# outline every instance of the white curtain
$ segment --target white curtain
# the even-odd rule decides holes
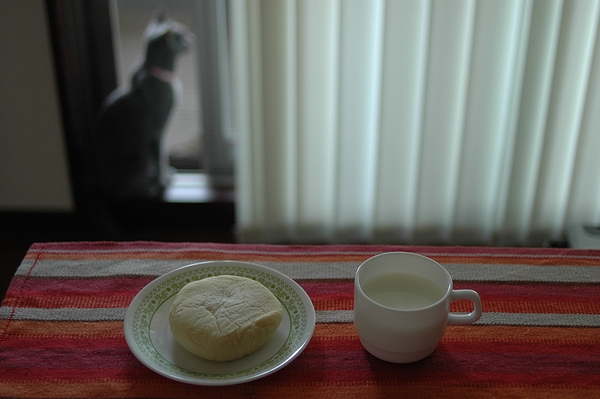
[[[600,1],[588,0],[230,0],[233,122],[237,132],[237,220],[242,242],[342,242],[486,244],[526,244],[557,237],[572,223],[600,223],[600,45],[598,25]]]

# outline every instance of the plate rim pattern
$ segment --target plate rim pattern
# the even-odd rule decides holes
[[[303,289],[294,281],[283,273],[262,265],[247,262],[229,261],[207,261],[187,265],[162,275],[145,286],[135,297],[127,310],[124,325],[126,341],[133,353],[143,364],[162,375],[180,381],[203,385],[226,385],[254,380],[275,372],[286,365],[302,352],[312,337],[315,325],[315,317],[314,308],[310,299]],[[213,373],[193,371],[174,364],[162,356],[153,346],[150,329],[153,318],[163,303],[176,294],[186,283],[218,275],[235,275],[250,278],[264,284],[280,301],[290,318],[290,330],[283,346],[270,358],[260,363],[241,370],[225,373]],[[310,304],[310,309],[303,298]]]

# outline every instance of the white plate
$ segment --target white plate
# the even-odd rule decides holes
[[[273,373],[287,365],[303,351],[311,339],[315,325],[315,313],[311,300],[303,289],[294,281],[282,273],[261,265],[243,262],[225,261],[213,261],[189,265],[170,272],[154,280],[140,291],[132,301],[125,315],[124,330],[127,343],[134,355],[145,365],[156,372],[171,379],[187,383],[201,385],[230,385],[251,381]],[[184,285],[192,281],[223,274],[236,275],[257,280],[270,289],[283,305],[284,313],[282,322],[269,342],[255,352],[237,360],[222,362],[204,360],[188,352],[175,341],[170,331],[168,317],[174,297]]]

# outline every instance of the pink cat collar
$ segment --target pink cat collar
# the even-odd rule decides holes
[[[173,72],[156,67],[152,66],[152,67],[147,68],[147,70],[149,74],[166,83],[173,83],[176,78],[176,76]]]

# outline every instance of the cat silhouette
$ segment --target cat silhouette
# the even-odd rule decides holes
[[[184,25],[169,19],[165,10],[160,10],[148,24],[144,32],[145,52],[133,73],[129,86],[116,88],[106,99],[100,111],[92,141],[92,154],[98,189],[103,199],[113,202],[133,200],[158,199],[162,197],[170,176],[167,157],[162,145],[167,124],[173,112],[181,92],[181,83],[174,73],[177,57],[187,51],[193,43],[194,36]]]

